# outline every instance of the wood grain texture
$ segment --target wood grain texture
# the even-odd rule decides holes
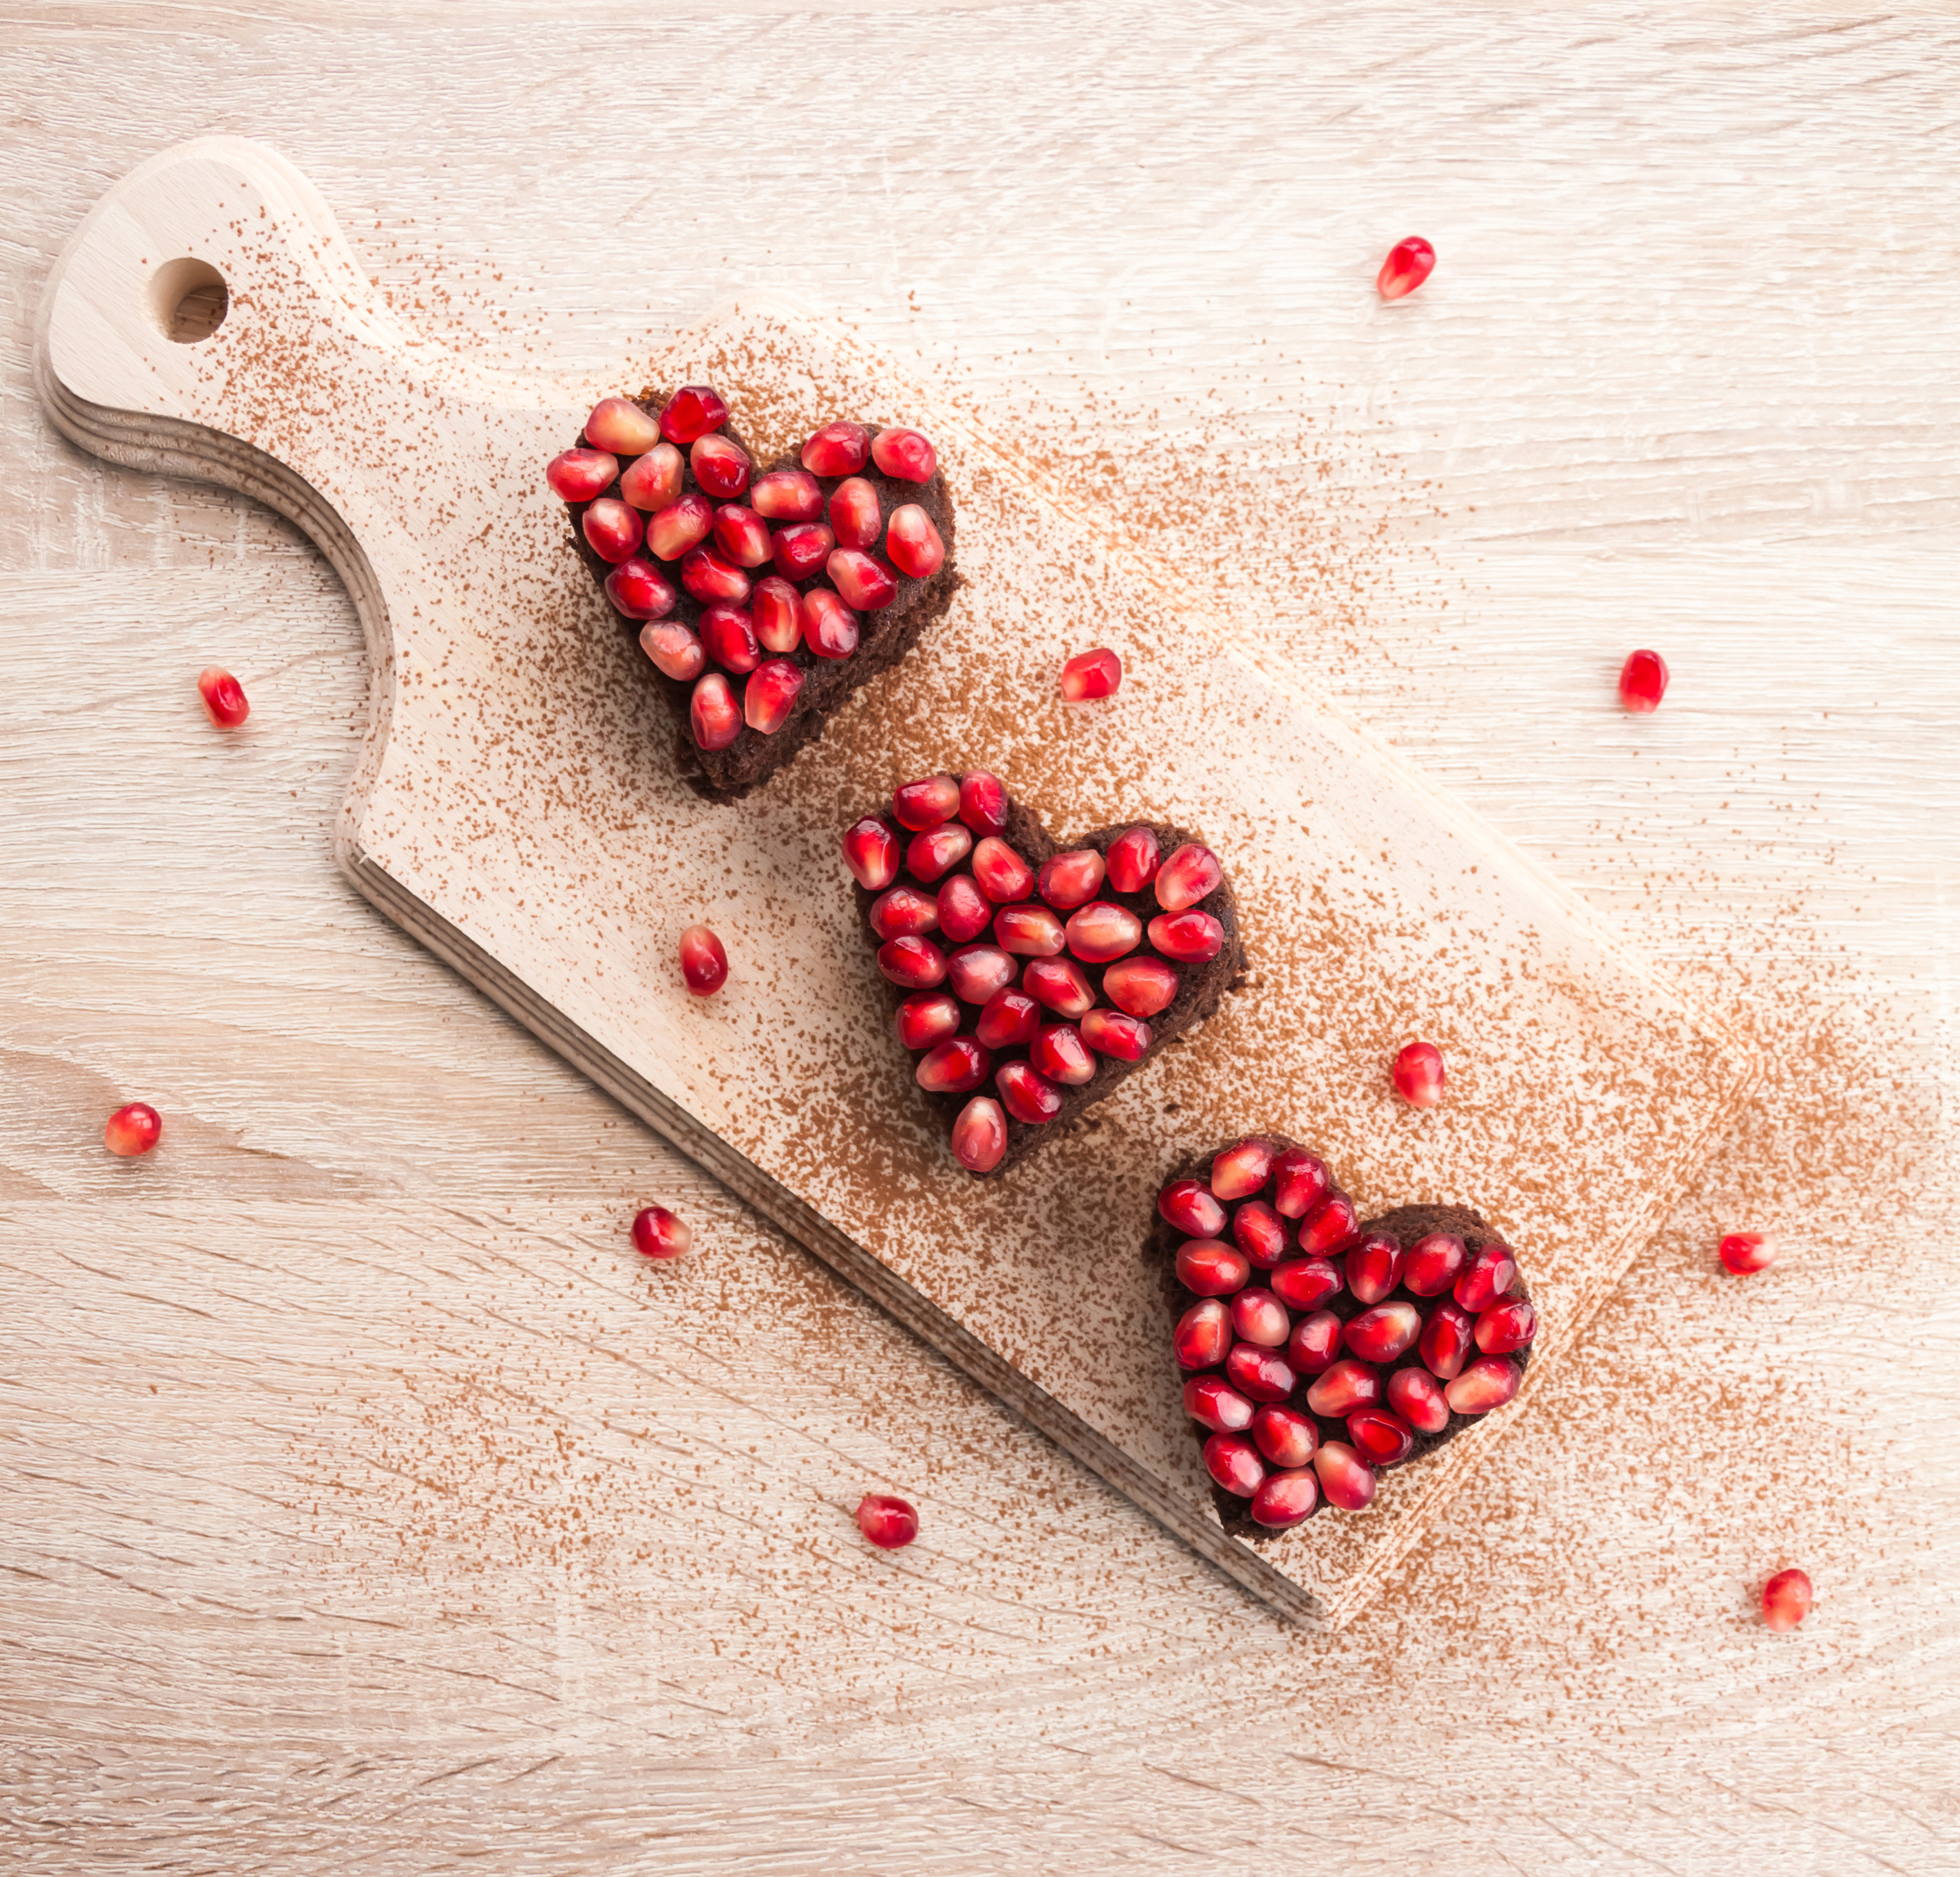
[[[11,23],[8,198],[4,1181],[8,1849],[44,1869],[829,1870],[867,1842],[921,1867],[1455,1869],[1477,1844],[1529,1871],[1951,1869],[1953,1777],[1955,299],[1938,231],[1958,195],[1947,129],[1956,33],[1936,10],[1847,18],[1822,9],[1271,13],[1073,7],[667,19],[68,8]],[[339,883],[328,849],[365,704],[358,632],[332,574],[280,523],[181,483],[110,475],[42,426],[27,381],[27,332],[41,281],[80,215],[135,161],[212,127],[279,141],[338,205],[370,271],[486,358],[592,370],[748,288],[820,273],[838,308],[1004,420],[1026,410],[1064,464],[1102,480],[1107,454],[1211,449],[1221,485],[1319,461],[1357,513],[1390,512],[1382,584],[1339,615],[1309,584],[1249,582],[1262,630],[1655,952],[1791,1018],[1791,1074],[1654,1246],[1589,1339],[1589,1373],[1494,1480],[1485,1523],[1411,1563],[1377,1611],[1338,1638],[1293,1638],[660,1147]],[[725,1254],[682,1287],[623,1268],[618,1229],[656,1192],[677,1196]],[[1774,1290],[1723,1289],[1707,1277],[1707,1236],[1739,1209],[1790,1208],[1794,1243]],[[913,1494],[928,1508],[915,1551],[867,1573],[848,1508],[867,1484]],[[1748,1599],[1767,1570],[1800,1558],[1820,1576],[1818,1615],[1793,1640],[1750,1625]],[[1666,711],[1634,726],[1602,711],[1626,645],[1664,645],[1675,684]],[[94,1145],[103,1112],[139,1089],[170,1113],[169,1151],[136,1172]],[[1382,247],[1420,227],[1443,267],[1394,323],[1365,291]],[[256,708],[243,738],[205,734],[189,678],[214,657],[244,676]],[[1665,1347],[1668,1389],[1693,1417],[1628,1407],[1628,1350]],[[1736,1418],[1738,1357],[1769,1353],[1787,1414]],[[1303,330],[1300,281],[1351,278],[1353,323]],[[854,134],[786,167],[774,152],[855,100]],[[1865,1131],[1805,1082],[1850,1080],[1898,1131]],[[485,1271],[536,1300],[492,1323],[474,1303]],[[632,1513],[620,1549],[582,1543],[581,1507]],[[648,87],[626,46],[721,91]],[[1882,1394],[1865,1352],[1921,1325]],[[1914,1283],[1875,1286],[1863,1247],[1876,1233]],[[301,1363],[321,1319],[345,1325],[345,1355]]]

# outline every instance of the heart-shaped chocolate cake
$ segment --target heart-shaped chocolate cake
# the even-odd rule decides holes
[[[914,1079],[947,1122],[955,1159],[976,1176],[1004,1172],[1058,1128],[1097,1102],[1169,1041],[1213,1013],[1241,966],[1236,904],[1217,859],[1191,833],[1148,821],[1104,829],[1062,845],[988,772],[922,778],[896,790],[888,810],[861,819],[843,838],[866,940],[888,988],[898,1038],[911,1055]]]
[[[667,396],[607,397],[593,409],[580,442],[547,466],[549,486],[568,504],[574,542],[615,613],[635,635],[677,721],[676,748],[683,771],[710,799],[733,800],[752,791],[810,740],[854,689],[902,658],[956,591],[952,503],[931,443],[918,431],[836,421],[816,431],[797,454],[759,472],[713,388],[692,385]]]
[[[1173,1315],[1172,1347],[1221,1519],[1234,1536],[1268,1535],[1300,1525],[1325,1505],[1358,1512],[1374,1498],[1378,1472],[1428,1452],[1517,1394],[1536,1328],[1536,1315],[1513,1254],[1473,1209],[1443,1204],[1405,1206],[1363,1222],[1319,1157],[1281,1136],[1252,1136],[1185,1166],[1163,1188],[1144,1257],[1159,1268]]]

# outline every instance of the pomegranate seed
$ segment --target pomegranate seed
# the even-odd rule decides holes
[[[954,1123],[950,1138],[951,1150],[961,1164],[972,1172],[986,1173],[998,1166],[1004,1156],[1007,1144],[1005,1117],[999,1104],[989,1097],[977,1096],[967,1103]]]
[[[1013,984],[1019,969],[1013,958],[995,946],[977,944],[963,946],[952,953],[947,962],[948,988],[963,1002],[982,1007],[1000,991]]]
[[[1216,1237],[1226,1227],[1227,1213],[1204,1184],[1187,1177],[1172,1181],[1160,1191],[1157,1205],[1160,1217],[1177,1230],[1204,1238]]]
[[[1308,1311],[1340,1293],[1344,1287],[1341,1273],[1330,1261],[1318,1257],[1289,1260],[1272,1268],[1268,1281],[1274,1290],[1290,1307]]]
[[[1090,902],[1101,886],[1106,873],[1102,855],[1091,849],[1068,851],[1055,856],[1042,864],[1038,875],[1039,896],[1050,905],[1068,911]]]
[[[663,674],[676,680],[689,681],[699,676],[705,664],[705,652],[692,629],[677,622],[649,622],[642,628],[639,640],[643,651]]]
[[[1632,651],[1624,663],[1618,684],[1622,706],[1632,713],[1647,714],[1657,710],[1666,691],[1669,675],[1665,661],[1657,652],[1645,649]]]
[[[743,708],[745,722],[760,734],[772,735],[781,729],[791,714],[803,683],[803,672],[788,659],[778,658],[765,660],[749,678],[744,690]]]
[[[1288,1358],[1300,1375],[1319,1376],[1329,1369],[1338,1357],[1342,1332],[1341,1320],[1331,1311],[1321,1310],[1308,1315],[1296,1325],[1288,1344]]]
[[[1334,1363],[1312,1382],[1306,1392],[1306,1405],[1316,1414],[1335,1417],[1344,1416],[1356,1408],[1376,1405],[1382,1398],[1382,1380],[1378,1371],[1366,1362],[1345,1357]]]
[[[737,606],[718,603],[706,606],[698,622],[698,632],[710,657],[726,670],[740,676],[752,671],[761,661],[761,653],[749,612]]]
[[[161,1136],[161,1122],[158,1112],[148,1104],[134,1102],[119,1108],[107,1120],[103,1132],[104,1145],[109,1152],[119,1157],[136,1157],[154,1150]]]
[[[1242,1290],[1233,1298],[1231,1307],[1234,1331],[1242,1341],[1268,1349],[1278,1349],[1286,1344],[1291,1330],[1291,1319],[1284,1307],[1270,1290],[1258,1287]]]
[[[909,1503],[895,1496],[867,1494],[861,1501],[855,1516],[861,1532],[870,1543],[881,1549],[892,1550],[905,1548],[916,1538],[918,1525],[917,1511]]]
[[[729,746],[740,733],[743,722],[727,678],[718,672],[708,672],[695,682],[690,701],[690,720],[695,740],[700,749],[710,752]]]
[[[1179,982],[1178,974],[1163,961],[1150,956],[1131,956],[1109,966],[1104,975],[1102,990],[1109,1001],[1126,1014],[1139,1018],[1149,1018],[1166,1009],[1176,997]]]
[[[1064,700],[1072,702],[1099,700],[1112,695],[1121,686],[1122,665],[1115,652],[1106,648],[1099,648],[1068,659],[1063,666],[1059,685]]]
[[[691,1227],[668,1208],[656,1205],[640,1211],[632,1222],[631,1238],[635,1249],[643,1256],[657,1261],[685,1256],[690,1249],[693,1239]]]
[[[1389,1296],[1398,1280],[1403,1254],[1399,1242],[1386,1234],[1368,1234],[1347,1250],[1344,1261],[1344,1273],[1348,1289],[1360,1303],[1374,1305]]]
[[[719,429],[728,419],[727,406],[711,387],[687,385],[676,392],[660,412],[659,431],[669,442],[684,448],[703,436]]]
[[[873,459],[879,469],[894,479],[921,483],[929,482],[937,467],[936,452],[930,441],[918,431],[902,427],[880,430],[872,439],[870,447]]]
[[[625,561],[641,546],[644,532],[639,514],[623,502],[609,498],[594,501],[586,510],[581,522],[585,539],[601,559],[614,565]]]
[[[688,592],[705,604],[723,603],[738,605],[749,597],[752,584],[745,573],[705,546],[697,546],[684,555],[680,565],[681,583]]]
[[[1306,1465],[1319,1443],[1319,1432],[1312,1420],[1289,1407],[1269,1404],[1258,1407],[1252,1416],[1251,1436],[1265,1457],[1277,1467],[1293,1468]]]
[[[1052,1080],[1065,1086],[1080,1086],[1091,1081],[1096,1072],[1096,1063],[1074,1026],[1063,1023],[1045,1025],[1039,1029],[1030,1048],[1029,1059],[1036,1070]]]
[[[1397,1370],[1389,1378],[1386,1389],[1387,1405],[1418,1432],[1433,1434],[1441,1432],[1447,1424],[1450,1412],[1438,1382],[1423,1368],[1408,1367]]]
[[[1232,1344],[1228,1307],[1217,1299],[1210,1299],[1193,1306],[1182,1315],[1173,1331],[1173,1345],[1179,1366],[1187,1369],[1213,1368],[1223,1360]]]
[[[678,600],[678,593],[649,560],[635,555],[616,566],[603,583],[608,600],[618,611],[630,619],[641,620],[663,618],[671,611]]]
[[[829,577],[848,604],[862,610],[877,610],[889,606],[897,594],[896,578],[890,568],[877,556],[858,550],[839,548],[829,555],[826,566]]]
[[[1256,1194],[1268,1182],[1274,1152],[1268,1141],[1250,1136],[1215,1156],[1210,1172],[1210,1188],[1220,1200],[1231,1201]]]
[[[1103,964],[1134,950],[1142,934],[1142,922],[1127,909],[1112,902],[1093,901],[1074,911],[1067,922],[1065,933],[1068,949],[1075,956],[1086,962]]]
[[[1200,845],[1188,844],[1177,849],[1163,863],[1154,881],[1155,895],[1160,905],[1167,912],[1179,912],[1195,905],[1223,884],[1222,869],[1212,851]]]
[[[1265,1478],[1266,1469],[1252,1443],[1237,1434],[1214,1433],[1204,1443],[1203,1455],[1208,1471],[1222,1488],[1238,1496],[1249,1497],[1256,1492]]]
[[[1459,1306],[1473,1315],[1485,1311],[1509,1291],[1517,1280],[1518,1271],[1512,1249],[1500,1242],[1491,1240],[1471,1255],[1468,1265],[1453,1287],[1452,1298]]]
[[[887,980],[907,990],[933,989],[945,980],[947,968],[944,955],[936,944],[921,935],[890,940],[880,946],[875,956],[879,969]]]
[[[684,460],[675,446],[662,441],[638,458],[621,476],[621,497],[637,510],[657,513],[679,499],[683,492]]]
[[[1780,1249],[1774,1237],[1765,1233],[1745,1233],[1725,1235],[1720,1242],[1719,1253],[1720,1261],[1733,1274],[1749,1274],[1769,1267],[1776,1260]]]
[[[1249,1278],[1251,1266],[1243,1254],[1220,1239],[1205,1238],[1187,1240],[1178,1250],[1176,1262],[1176,1277],[1185,1288],[1201,1296],[1228,1296],[1242,1288]]]
[[[901,937],[918,936],[934,931],[938,924],[938,905],[936,898],[908,885],[896,885],[874,901],[867,914],[868,924],[881,941]]]
[[[867,816],[853,824],[843,837],[843,851],[846,863],[858,884],[871,891],[880,891],[896,880],[900,857],[898,842],[888,825],[878,817]]]
[[[1275,1188],[1273,1209],[1283,1218],[1300,1218],[1328,1191],[1330,1184],[1327,1167],[1318,1157],[1300,1148],[1289,1148],[1281,1152],[1273,1163],[1272,1176]]]
[[[250,704],[238,680],[229,672],[215,666],[201,671],[196,682],[207,714],[212,724],[221,728],[234,728],[243,724],[250,714]]]
[[[681,935],[678,949],[679,964],[689,991],[697,997],[708,997],[718,993],[725,982],[728,974],[727,955],[721,941],[708,926],[698,923],[686,928]]]
[[[891,812],[902,827],[915,833],[936,828],[954,818],[960,803],[959,784],[951,775],[937,775],[905,783],[893,791]]]
[[[1023,969],[1022,988],[1058,1016],[1072,1022],[1083,1018],[1094,1006],[1094,993],[1079,967],[1071,960],[1058,957],[1032,959]]]
[[[757,581],[751,597],[751,609],[759,643],[771,654],[785,654],[793,652],[803,639],[805,622],[801,597],[788,581],[772,574]]]
[[[973,844],[971,832],[958,822],[948,821],[914,835],[906,848],[906,864],[910,871],[921,881],[928,883],[936,881],[969,855]]]
[[[756,479],[749,489],[750,504],[758,514],[770,520],[806,522],[817,520],[824,514],[825,504],[822,488],[813,476],[802,469],[775,469]]]
[[[895,1014],[894,1026],[900,1043],[910,1050],[925,1049],[958,1033],[963,1017],[956,1001],[943,991],[918,994],[903,1000]]]
[[[1508,1402],[1516,1395],[1522,1376],[1515,1363],[1498,1357],[1481,1357],[1470,1364],[1444,1388],[1445,1398],[1452,1411],[1469,1415],[1484,1414]]]
[[[803,596],[806,646],[814,657],[838,660],[851,655],[857,648],[859,636],[857,616],[832,592],[819,587]]]
[[[870,455],[870,433],[864,425],[839,421],[826,425],[816,431],[803,446],[799,457],[803,468],[817,476],[829,477],[854,476],[863,468]]]
[[[1529,1344],[1535,1337],[1536,1328],[1535,1311],[1531,1303],[1520,1299],[1503,1301],[1478,1315],[1473,1331],[1477,1348],[1488,1356],[1506,1355]]]
[[[1235,1343],[1225,1360],[1227,1377],[1239,1392],[1257,1402],[1283,1401],[1293,1392],[1299,1378],[1291,1365],[1275,1350],[1249,1342]]]
[[[1786,1632],[1794,1629],[1806,1618],[1813,1605],[1814,1592],[1812,1582],[1802,1570],[1792,1568],[1775,1573],[1764,1584],[1761,1597],[1765,1626],[1774,1631]]]
[[[1267,1271],[1275,1268],[1284,1256],[1288,1236],[1286,1228],[1271,1206],[1255,1199],[1239,1206],[1233,1216],[1233,1240],[1257,1268]]]
[[[1270,1473],[1252,1497],[1249,1513],[1255,1522],[1272,1530],[1287,1530],[1302,1524],[1312,1516],[1319,1502],[1319,1490],[1315,1472],[1307,1468]]]
[[[977,883],[985,896],[997,905],[1027,899],[1034,888],[1035,877],[1032,870],[1003,839],[991,835],[981,838],[973,853],[973,871]]]
[[[1150,943],[1160,954],[1182,962],[1203,962],[1217,956],[1223,947],[1224,934],[1221,924],[1208,913],[1192,910],[1175,915],[1161,915],[1150,921],[1147,931]]]
[[[1106,854],[1107,878],[1112,890],[1125,893],[1140,892],[1153,880],[1160,864],[1159,845],[1154,832],[1147,826],[1138,825],[1128,829],[1111,842]]]
[[[718,509],[713,526],[715,540],[724,556],[732,564],[747,570],[771,562],[773,542],[767,525],[754,510],[737,504],[727,504]]]
[[[829,498],[828,521],[840,549],[861,550],[876,546],[884,527],[876,491],[870,481],[854,476],[840,484]]]
[[[1328,1503],[1343,1510],[1357,1511],[1364,1509],[1374,1497],[1377,1485],[1375,1475],[1347,1443],[1330,1441],[1323,1443],[1315,1453],[1312,1465]]]
[[[1445,1081],[1445,1070],[1441,1052],[1431,1043],[1419,1041],[1406,1045],[1395,1057],[1392,1072],[1394,1086],[1404,1100],[1413,1106],[1426,1109],[1434,1106],[1441,1099]]]
[[[960,778],[958,816],[979,838],[998,834],[1004,828],[1007,815],[1007,797],[1004,785],[997,777],[987,771],[969,771]]]
[[[1380,1363],[1394,1361],[1415,1344],[1423,1328],[1423,1318],[1415,1306],[1405,1300],[1379,1303],[1348,1321],[1343,1339],[1350,1353],[1364,1361]]]
[[[941,883],[937,897],[937,912],[939,925],[948,939],[956,943],[963,943],[979,937],[992,921],[993,909],[981,894],[969,874],[961,873],[951,876]]]
[[[1223,1379],[1213,1374],[1192,1378],[1184,1384],[1183,1398],[1185,1411],[1190,1417],[1214,1432],[1242,1432],[1249,1427],[1255,1417],[1253,1405],[1230,1387]]]
[[[659,429],[653,418],[635,402],[615,396],[601,399],[593,409],[584,426],[584,440],[597,449],[624,456],[637,456],[650,450],[659,440]]]
[[[935,574],[944,562],[944,542],[929,514],[917,504],[906,504],[894,510],[886,527],[885,549],[889,561],[905,575],[923,580]]]
[[[1029,1125],[1045,1125],[1053,1121],[1060,1112],[1063,1099],[1061,1090],[1025,1062],[1010,1062],[995,1073],[995,1084],[1007,1112],[1016,1118]]]
[[[1346,1427],[1351,1442],[1363,1459],[1376,1468],[1386,1468],[1398,1463],[1407,1458],[1414,1446],[1413,1430],[1400,1416],[1382,1408],[1358,1410],[1347,1417]]]
[[[548,463],[545,475],[551,490],[568,504],[590,501],[603,492],[619,473],[617,460],[607,452],[575,447],[562,453]]]
[[[1427,1321],[1418,1343],[1418,1352],[1428,1370],[1440,1379],[1448,1382],[1459,1375],[1472,1343],[1473,1322],[1466,1312],[1452,1303],[1446,1302],[1437,1307]]]
[[[1132,1064],[1141,1060],[1150,1047],[1153,1034],[1147,1023],[1109,1010],[1092,1010],[1080,1018],[1079,1025],[1084,1042],[1097,1053]]]
[[[1352,1200],[1336,1189],[1310,1208],[1303,1219],[1297,1239],[1299,1249],[1308,1256],[1318,1255],[1339,1251],[1356,1235],[1357,1215]]]
[[[1042,1007],[1020,990],[1010,988],[998,992],[983,1008],[975,1026],[978,1039],[990,1049],[1000,1050],[1030,1043],[1041,1026]]]
[[[645,542],[652,555],[662,561],[673,561],[683,556],[706,539],[712,528],[714,513],[711,503],[697,493],[685,496],[650,517],[646,527]]]
[[[794,583],[813,577],[823,569],[835,543],[830,528],[820,523],[797,524],[772,531],[772,558],[778,574]]]
[[[937,1045],[918,1061],[915,1076],[919,1086],[930,1093],[967,1093],[985,1082],[991,1065],[990,1054],[970,1037],[958,1036]]]
[[[1424,1236],[1408,1249],[1403,1265],[1402,1282],[1408,1290],[1418,1296],[1437,1296],[1449,1290],[1467,1267],[1469,1256],[1464,1240],[1453,1233],[1437,1231]]]
[[[1377,289],[1382,299],[1392,302],[1411,293],[1427,279],[1436,265],[1436,254],[1430,242],[1420,237],[1410,237],[1395,245],[1386,259],[1378,275]]]

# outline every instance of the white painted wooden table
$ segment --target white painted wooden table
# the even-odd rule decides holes
[[[1952,1135],[1960,488],[1951,17],[1781,13],[1041,8],[683,17],[489,5],[262,8],[216,19],[97,4],[28,11],[0,50],[8,243],[0,721],[0,1851],[46,1870],[1124,1869],[1960,1869],[1953,1545],[1960,1529]],[[213,129],[276,141],[330,198],[363,261],[418,324],[495,362],[589,370],[749,289],[813,291],[1007,429],[1018,422],[1182,557],[1235,581],[1247,620],[1642,943],[1716,993],[1755,1001],[1779,1070],[1466,1516],[1338,1636],[1294,1634],[686,1167],[352,896],[328,850],[364,707],[359,634],[334,579],[282,523],[205,488],[108,471],[48,431],[27,381],[30,317],[53,253],[104,186],[158,147]],[[623,1222],[655,1196],[695,1220],[703,1255],[681,1272],[635,1268]],[[921,1504],[919,1545],[867,1558],[848,1512],[872,1484]],[[1746,1220],[1785,1230],[1785,1261],[1747,1286],[1710,1271],[1712,1236]],[[1384,308],[1368,289],[1385,246],[1420,228],[1443,257],[1420,296]],[[1755,1586],[1792,1561],[1817,1579],[1818,1610],[1794,1637],[1754,1624]],[[1635,643],[1664,650],[1675,684],[1659,717],[1621,717],[1612,674]],[[97,1144],[107,1109],[140,1095],[168,1117],[154,1161],[116,1164]],[[255,715],[233,740],[204,724],[189,679],[214,660],[240,672]]]

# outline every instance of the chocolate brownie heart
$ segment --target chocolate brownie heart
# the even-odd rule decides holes
[[[1363,1222],[1321,1160],[1284,1136],[1260,1135],[1188,1163],[1163,1188],[1144,1258],[1158,1267],[1175,1322],[1172,1343],[1220,1516],[1234,1536],[1268,1535],[1300,1525],[1325,1504],[1358,1512],[1374,1498],[1379,1471],[1422,1456],[1517,1393],[1538,1325],[1513,1254],[1473,1209],[1444,1204],[1405,1206]]]
[[[861,818],[843,838],[863,928],[889,992],[898,1039],[911,1054],[913,1077],[947,1124],[953,1156],[974,1175],[999,1174],[1109,1093],[1170,1040],[1211,1015],[1239,972],[1242,956],[1235,902],[1216,857],[1186,830],[1151,822],[1102,829],[1062,845],[990,773],[922,778],[895,791],[889,810]]]
[[[676,750],[683,774],[709,799],[731,801],[751,792],[810,740],[854,689],[903,658],[926,627],[943,616],[959,581],[953,564],[953,507],[933,445],[918,431],[835,421],[761,472],[713,388],[692,385],[667,396],[607,397],[593,409],[580,441],[547,465],[547,482],[568,506],[574,542],[615,613],[635,635],[677,721]]]

